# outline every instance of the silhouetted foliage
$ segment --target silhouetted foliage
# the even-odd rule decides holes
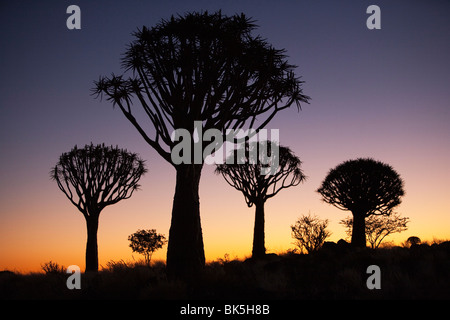
[[[365,219],[365,228],[366,238],[369,243],[373,249],[378,248],[384,239],[389,235],[395,233],[399,233],[408,229],[407,225],[409,218],[407,217],[402,217],[397,213],[393,213],[389,216],[381,215],[383,216],[371,215]],[[339,222],[346,227],[346,232],[349,237],[353,236],[352,235],[353,225],[353,221],[352,217],[347,217]]]
[[[411,247],[417,245],[419,245],[421,243],[421,239],[419,237],[415,236],[413,236],[409,237],[406,241],[406,243]]]
[[[132,251],[144,255],[146,264],[150,267],[151,258],[154,251],[163,247],[163,245],[167,242],[165,236],[162,234],[158,234],[155,229],[150,229],[146,230],[139,230],[128,237]]]
[[[390,215],[393,209],[401,203],[401,198],[404,194],[403,186],[403,182],[398,173],[390,166],[381,162],[368,158],[358,158],[360,159],[346,161],[330,171],[320,187],[317,191],[321,194],[324,201],[342,210],[348,210],[352,212],[353,220],[352,245],[359,247],[365,247],[366,243],[365,230],[365,218],[371,215]]]
[[[64,274],[66,273],[66,269],[65,267],[60,265],[57,263],[50,260],[50,261],[40,265],[45,274]]]
[[[138,182],[142,175],[147,171],[144,165],[144,161],[139,158],[137,154],[111,146],[107,148],[104,144],[95,146],[91,143],[80,150],[76,145],[71,151],[61,155],[57,164],[51,171],[51,178],[57,182],[59,188],[83,215],[86,220],[87,226],[86,271],[98,271],[98,258],[97,235],[99,216],[101,212],[106,206],[114,204],[121,200],[130,198],[134,191],[139,188]]]
[[[244,150],[237,149],[232,156],[233,161],[225,161],[230,163],[217,165],[215,172],[222,175],[228,184],[243,193],[248,207],[255,205],[255,219],[252,257],[259,258],[265,255],[264,234],[264,204],[266,200],[274,196],[283,189],[297,185],[306,178],[301,169],[301,160],[287,147],[275,145],[279,149],[278,153],[273,150],[275,142],[264,141],[262,142],[247,143],[243,145]],[[262,163],[260,159],[251,159],[249,155],[258,154],[252,150],[254,148],[262,148],[273,156],[266,164]],[[262,171],[274,165],[270,160],[274,161],[279,164],[275,172],[270,172],[273,174],[262,174]],[[240,159],[237,158],[241,155]]]
[[[302,94],[302,82],[294,74],[294,66],[287,62],[284,50],[275,49],[266,40],[251,34],[257,25],[243,14],[228,17],[219,12],[190,13],[164,20],[152,28],[143,27],[134,33],[135,40],[128,46],[122,61],[125,74],[101,77],[95,83],[94,94],[105,96],[113,105],[117,105],[150,146],[154,148],[165,160],[174,165],[177,175],[167,256],[168,274],[176,277],[189,278],[199,273],[205,263],[202,233],[200,219],[198,190],[203,161],[177,164],[172,161],[171,152],[176,143],[170,136],[175,129],[189,130],[192,145],[203,141],[194,142],[194,121],[201,121],[203,131],[214,128],[225,134],[225,129],[238,129],[248,126],[257,129],[264,127],[278,112],[294,104],[300,109],[300,102],[308,102],[309,97]],[[139,113],[135,108],[140,108],[144,112]],[[153,129],[147,131],[149,123]],[[199,146],[202,151],[205,146]]]
[[[328,219],[322,220],[316,216],[311,216],[309,213],[308,216],[304,215],[297,220],[294,225],[291,225],[292,237],[296,240],[295,245],[299,248],[300,252],[305,252],[310,253],[316,251],[321,248],[326,238],[328,238],[332,233],[326,230],[328,223]]]

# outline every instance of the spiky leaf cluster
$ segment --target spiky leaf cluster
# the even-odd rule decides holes
[[[375,214],[389,215],[395,207],[401,203],[401,197],[404,195],[403,182],[398,173],[389,165],[370,158],[358,158],[360,159],[346,161],[336,167],[330,171],[320,187],[317,191],[321,194],[324,201],[342,210],[348,210],[354,213],[361,214],[368,216]]]
[[[224,16],[220,11],[215,13],[189,13],[184,16],[173,16],[168,20],[164,20],[152,28],[143,27],[133,34],[135,39],[128,47],[121,62],[126,73],[119,75],[103,76],[95,83],[94,94],[104,96],[120,109],[148,143],[167,161],[171,163],[170,152],[175,143],[170,139],[173,130],[182,128],[194,133],[194,121],[202,121],[204,131],[213,128],[222,131],[226,129],[239,129],[245,126],[256,129],[263,128],[279,111],[287,108],[294,104],[300,109],[300,102],[308,102],[309,97],[302,93],[302,81],[294,75],[295,67],[287,62],[285,51],[276,49],[265,40],[251,33],[256,27],[253,21],[244,15]],[[133,103],[137,102],[143,108],[137,111]],[[144,110],[145,117],[135,116],[138,112]],[[149,122],[151,130],[147,129]]]

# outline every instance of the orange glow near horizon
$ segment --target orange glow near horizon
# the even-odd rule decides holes
[[[79,265],[84,270],[84,261],[86,234],[85,218],[53,187],[54,203],[45,205],[41,208],[34,206],[35,214],[46,221],[43,227],[37,228],[35,223],[24,224],[20,217],[27,214],[18,214],[15,218],[8,221],[9,227],[1,235],[2,247],[0,269],[24,273],[41,271],[41,264],[51,260],[66,267],[73,264]],[[250,257],[253,236],[254,208],[247,208],[242,195],[226,184],[221,177],[212,174],[212,168],[205,168],[200,187],[202,223],[206,260],[211,261],[223,258],[226,253],[230,259],[241,259]],[[142,189],[129,199],[110,207],[105,208],[100,217],[98,239],[100,268],[105,267],[108,261],[136,261],[142,259],[140,255],[132,252],[128,245],[127,236],[138,229],[153,228],[167,236],[170,225],[171,200],[174,181],[158,186],[145,184]],[[290,232],[290,227],[300,215],[310,212],[330,221],[329,228],[332,234],[328,241],[336,241],[346,237],[344,228],[337,222],[350,214],[322,202],[318,194],[314,192],[315,183],[311,179],[302,185],[284,190],[275,197],[267,201],[265,208],[265,231],[267,252],[282,253],[295,247]],[[445,204],[430,206],[421,200],[420,191],[407,183],[407,194],[398,209],[402,216],[410,217],[409,230],[387,237],[385,242],[392,241],[398,246],[412,235],[418,236],[423,240],[450,239],[448,228],[450,221]],[[165,260],[167,245],[153,254],[152,260]],[[423,212],[431,212],[440,217],[441,221],[429,221]],[[22,213],[33,211],[33,202],[21,206]],[[20,229],[20,235],[14,231]],[[208,188],[201,187],[208,184]]]

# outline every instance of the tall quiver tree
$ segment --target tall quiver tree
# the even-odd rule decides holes
[[[356,247],[366,247],[365,222],[366,217],[373,215],[384,215],[388,216],[392,213],[393,209],[401,203],[401,197],[404,195],[403,182],[398,173],[389,165],[370,158],[357,158],[359,159],[346,161],[340,164],[330,171],[321,185],[317,192],[321,194],[324,201],[334,206],[339,209],[352,212],[353,218],[353,227],[351,243]]]
[[[176,171],[176,183],[167,255],[167,269],[169,277],[175,278],[192,279],[203,269],[205,262],[199,207],[199,185],[205,147],[201,140],[194,142],[195,121],[200,121],[202,133],[209,129],[216,129],[224,135],[229,128],[235,130],[248,127],[258,130],[263,127],[280,111],[295,105],[300,109],[300,102],[308,102],[309,97],[302,94],[302,82],[294,74],[295,66],[288,64],[283,50],[275,49],[261,37],[252,35],[255,25],[246,15],[223,16],[220,11],[215,13],[190,13],[164,20],[152,28],[143,27],[134,33],[135,40],[127,47],[122,63],[125,71],[123,75],[100,78],[95,84],[94,93],[103,96],[119,108],[147,142],[152,147],[167,161],[173,165]],[[197,150],[197,157],[192,153],[189,161],[175,162],[170,155],[177,142],[170,136],[176,129],[183,129],[190,133],[191,150]]]
[[[274,142],[262,141],[263,142],[246,143],[243,150],[236,150],[224,164],[217,165],[215,172],[222,175],[228,184],[243,193],[246,202],[249,207],[255,206],[255,217],[252,254],[252,258],[262,258],[265,254],[265,218],[264,205],[266,200],[278,194],[281,190],[292,186],[296,186],[306,178],[301,169],[301,161],[288,147],[280,146]],[[272,155],[267,161],[263,161],[258,157],[256,160],[254,155],[267,153]]]
[[[139,188],[138,182],[142,175],[147,171],[144,165],[144,161],[138,157],[138,155],[116,147],[107,147],[103,144],[95,146],[91,143],[80,150],[76,145],[71,151],[61,155],[57,164],[51,171],[51,178],[56,181],[59,188],[83,215],[86,221],[87,231],[86,258],[86,271],[98,271],[98,256],[97,233],[100,213],[106,206],[114,204],[121,200],[130,198],[134,191]]]

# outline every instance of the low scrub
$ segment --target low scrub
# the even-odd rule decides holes
[[[109,261],[99,273],[81,274],[81,290],[68,290],[66,284],[67,274],[60,272],[62,268],[54,264],[46,268],[49,272],[23,275],[7,271],[0,272],[0,298],[5,299],[145,299],[160,300],[189,299],[277,299],[281,300],[300,299],[450,299],[450,241],[438,243],[417,245],[409,247],[392,247],[376,249],[354,249],[342,243],[332,245],[328,243],[319,251],[309,254],[299,254],[291,252],[280,255],[273,254],[257,260],[253,259],[239,260],[220,259],[207,264],[201,278],[194,285],[168,280],[166,276],[165,264],[161,261],[155,262],[149,267],[143,262]],[[381,289],[368,289],[366,283],[369,276],[367,269],[370,264],[379,266],[381,274]]]

